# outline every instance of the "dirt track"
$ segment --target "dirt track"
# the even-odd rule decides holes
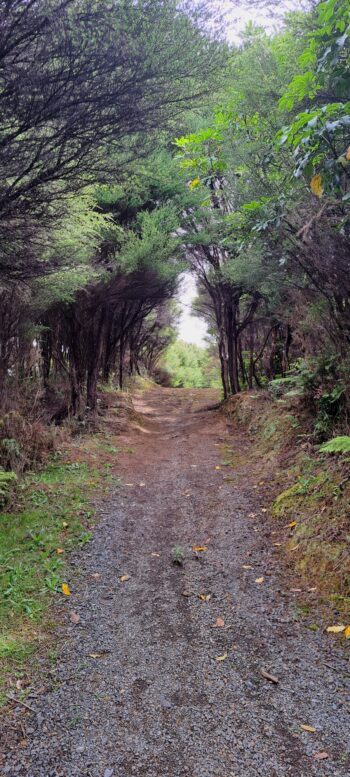
[[[279,568],[256,483],[256,478],[243,464],[233,469],[223,466],[225,444],[235,451],[245,445],[219,412],[198,409],[213,401],[210,391],[152,390],[137,400],[137,409],[144,417],[142,428],[132,430],[122,441],[133,450],[121,460],[122,486],[102,508],[93,543],[75,561],[82,575],[72,576],[73,600],[65,603],[64,622],[58,638],[60,656],[52,689],[27,701],[35,710],[28,730],[30,739],[28,747],[9,752],[0,776],[59,777],[256,777],[309,776],[338,777],[349,774],[349,717],[346,711],[347,667],[334,637],[308,631],[295,617],[291,597],[282,595]],[[178,543],[186,550],[183,569],[171,564],[171,548]],[[279,677],[276,686],[261,676],[261,669]],[[73,609],[80,614],[80,624],[71,624],[68,613]],[[206,546],[206,551],[194,553],[191,546]],[[301,730],[301,724],[316,728],[315,733]],[[329,754],[323,761],[313,757],[322,752]],[[123,574],[131,577],[124,583],[119,579]],[[225,625],[215,627],[218,617]]]

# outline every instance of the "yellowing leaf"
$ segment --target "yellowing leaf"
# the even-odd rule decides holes
[[[300,728],[307,732],[311,733],[315,733],[316,731],[317,730],[313,727],[305,724],[300,724]]]
[[[286,528],[294,528],[297,524],[297,522],[296,521],[292,521],[292,522],[288,524]]]
[[[63,583],[61,588],[64,595],[69,596],[71,595],[71,592],[69,587],[67,583]]]
[[[196,177],[198,178],[196,178],[189,182],[189,187],[191,191],[198,187],[200,184],[201,183],[200,178]]]
[[[129,579],[130,581],[130,575],[126,574],[119,577],[120,582],[122,582],[123,583],[128,581]]]
[[[264,578],[262,575],[262,577],[255,579],[255,582],[258,584],[262,584],[264,582]]]
[[[326,631],[329,633],[341,633],[345,631],[345,625],[341,624],[337,625],[335,625],[327,627]]]
[[[193,546],[192,549],[192,551],[197,552],[204,552],[208,550],[207,546]]]
[[[57,548],[56,551],[57,554],[59,555],[64,553],[64,549],[60,548]]]
[[[211,598],[211,594],[199,594],[198,598],[203,601],[208,602],[209,602]]]
[[[324,191],[322,182],[322,178],[320,174],[317,174],[312,177],[310,185],[312,193],[319,198],[321,198],[323,194]]]
[[[225,661],[228,657],[228,653],[226,651],[223,655],[216,657],[216,661],[221,662]]]
[[[348,626],[347,626],[344,632],[345,637],[348,639],[350,639],[350,625]]]

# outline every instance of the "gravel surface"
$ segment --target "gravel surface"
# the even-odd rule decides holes
[[[293,594],[285,596],[269,533],[270,529],[251,475],[243,467],[231,470],[221,465],[222,445],[245,446],[220,413],[203,409],[211,395],[200,391],[153,390],[138,399],[138,410],[144,414],[144,427],[132,431],[124,440],[133,450],[120,461],[123,484],[101,508],[93,542],[75,560],[70,582],[73,596],[62,604],[62,622],[57,635],[59,655],[51,690],[27,697],[36,713],[25,712],[26,746],[10,749],[0,768],[0,776],[53,777],[260,777],[307,776],[341,777],[350,773],[349,758],[348,667],[337,637],[310,631],[294,617]],[[185,551],[184,567],[176,568],[171,561],[171,548],[178,543]],[[278,677],[278,685],[262,677],[261,670]],[[72,609],[81,616],[78,625],[69,621]],[[193,545],[206,546],[206,551],[192,552]],[[301,725],[313,726],[315,733],[302,730]],[[314,756],[326,752],[324,760]]]

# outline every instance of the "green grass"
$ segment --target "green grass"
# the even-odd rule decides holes
[[[67,581],[74,592],[74,581],[70,577],[66,560],[67,554],[79,545],[84,545],[90,541],[89,522],[93,515],[90,504],[91,497],[102,484],[110,481],[109,468],[105,463],[99,470],[91,469],[86,462],[64,462],[58,457],[39,473],[29,475],[17,485],[15,506],[11,512],[0,513],[0,699],[5,686],[8,675],[18,670],[36,648],[40,630],[45,620],[45,613],[53,598],[63,596],[61,585]]]

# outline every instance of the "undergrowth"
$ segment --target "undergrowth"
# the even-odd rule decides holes
[[[349,555],[350,533],[350,480],[349,459],[346,455],[349,438],[343,437],[322,446],[317,443],[314,432],[314,419],[301,396],[264,392],[247,392],[239,397],[231,399],[226,409],[239,425],[248,430],[253,444],[249,455],[252,466],[257,468],[259,475],[270,483],[275,496],[272,513],[276,522],[275,537],[288,565],[306,586],[315,586],[325,606],[332,605],[345,617],[349,617],[350,601],[350,562]]]

